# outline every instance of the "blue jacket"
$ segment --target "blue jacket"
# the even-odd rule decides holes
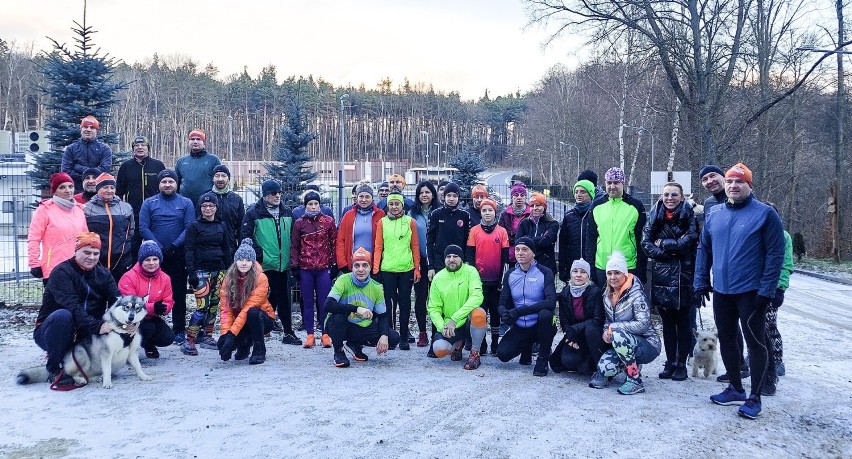
[[[177,247],[182,247],[185,236],[185,230],[195,219],[195,211],[191,201],[177,193],[167,197],[159,193],[143,201],[140,213],[140,230],[143,240],[154,240],[162,247],[173,244]]]
[[[110,147],[97,139],[90,141],[79,139],[65,148],[61,162],[61,171],[69,174],[73,180],[75,185],[75,193],[82,192],[82,174],[89,168],[96,168],[103,172],[108,173],[111,171],[113,154]]]
[[[553,271],[535,261],[525,273],[518,264],[504,275],[502,289],[498,309],[501,315],[510,309],[518,309],[519,317],[514,325],[524,328],[529,328],[536,325],[539,311],[544,309],[555,311],[556,301],[555,280]]]
[[[175,165],[175,171],[178,176],[178,181],[179,191],[181,195],[189,199],[193,205],[198,204],[198,200],[201,195],[211,190],[214,167],[221,164],[220,159],[204,150],[200,152],[184,156],[178,159]]]
[[[724,294],[736,294],[757,290],[758,295],[774,299],[784,259],[785,246],[782,223],[777,213],[770,207],[750,195],[745,201],[733,204],[727,201],[724,205],[714,206],[706,216],[705,227],[701,233],[696,262],[696,271],[693,285],[696,290],[710,288],[710,271],[712,266],[713,278],[713,291]]]

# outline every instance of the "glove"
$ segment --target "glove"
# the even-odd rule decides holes
[[[706,302],[710,301],[710,289],[699,289],[695,291],[693,296],[694,304],[698,307],[706,306]]]
[[[372,279],[381,284],[383,283],[383,277],[381,271],[371,275]]]
[[[337,278],[340,271],[336,265],[331,265],[329,269],[330,273],[330,277],[333,282],[336,278]]]
[[[502,314],[501,318],[501,322],[507,326],[511,326],[515,324],[516,319],[513,318],[511,312],[513,310],[508,310]]]
[[[30,273],[33,277],[38,278],[43,278],[43,271],[41,267],[35,267],[31,269],[30,268]]]
[[[169,245],[163,247],[162,250],[163,255],[164,259],[168,259],[174,257],[177,250],[177,247],[173,244],[167,244]]]
[[[227,333],[219,337],[217,344],[219,351],[220,356],[223,361],[227,361],[231,358],[235,345],[235,337],[232,332],[227,332]]]
[[[291,270],[291,274],[296,282],[300,282],[300,272],[299,268],[292,268]]]
[[[199,279],[197,273],[193,272],[188,275],[188,281],[191,287],[194,289],[198,286],[199,283]]]
[[[564,272],[560,272],[559,275],[559,279],[563,282],[567,284],[570,278],[569,273]]]
[[[156,301],[153,308],[156,315],[165,315],[167,311],[167,308],[163,301]]]
[[[761,295],[756,295],[755,300],[755,307],[759,309],[760,308],[766,309],[765,308],[771,303],[772,299]]]
[[[572,328],[570,327],[565,330],[564,339],[565,342],[572,342],[576,343],[577,341],[577,332]]]

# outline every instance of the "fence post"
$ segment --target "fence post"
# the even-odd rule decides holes
[[[18,233],[18,207],[17,196],[12,195],[12,215],[14,258],[14,263],[15,279],[16,287],[20,282],[20,261]]]

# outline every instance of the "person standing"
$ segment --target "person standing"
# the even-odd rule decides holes
[[[102,174],[111,172],[113,154],[110,147],[97,139],[100,123],[94,116],[89,115],[82,119],[80,125],[81,138],[65,147],[61,162],[61,171],[69,175],[73,180],[75,193],[83,192],[82,181],[84,173],[88,168],[97,168]]]
[[[385,213],[374,204],[373,191],[372,187],[367,184],[362,184],[355,189],[356,201],[352,208],[345,213],[341,219],[337,234],[336,247],[336,262],[341,272],[351,272],[351,256],[357,249],[362,247],[369,252],[373,252],[374,233]]]
[[[491,334],[491,355],[497,355],[501,315],[499,311],[499,306],[503,273],[508,266],[509,252],[508,234],[505,229],[497,224],[497,205],[495,201],[487,198],[480,203],[481,222],[472,228],[469,235],[466,248],[465,263],[476,267],[483,285],[483,309],[487,309]],[[485,354],[487,350],[484,337],[480,347],[480,354]]]
[[[74,256],[75,250],[75,238],[78,234],[88,231],[84,209],[84,206],[73,199],[74,191],[74,184],[72,179],[68,174],[60,172],[50,176],[50,191],[52,198],[42,201],[34,212],[28,229],[27,240],[28,265],[32,276],[40,279],[46,284],[54,268],[62,262]]]
[[[523,182],[516,182],[511,188],[510,193],[512,205],[504,210],[499,219],[498,224],[506,229],[510,243],[509,253],[510,257],[509,261],[510,265],[515,263],[514,242],[516,238],[516,234],[521,221],[529,217],[531,210],[527,203],[527,188]]]
[[[404,195],[404,190],[407,184],[404,178],[398,174],[393,174],[388,177],[388,195],[391,193],[398,193]],[[377,207],[387,213],[387,195],[377,203]],[[414,201],[404,196],[404,208],[405,212],[408,212],[414,204]]]
[[[399,306],[399,320],[400,350],[410,350],[409,342],[414,342],[409,329],[412,285],[420,280],[420,272],[416,269],[420,264],[420,250],[416,223],[412,218],[404,213],[404,201],[401,194],[391,193],[387,200],[388,214],[382,218],[376,228],[373,274],[380,277],[386,302],[390,303],[392,327],[394,324],[396,307]]]
[[[236,250],[240,240],[240,230],[245,213],[245,208],[243,200],[239,195],[232,191],[230,185],[231,173],[227,167],[221,164],[213,168],[213,186],[211,191],[215,194],[218,200],[217,205],[216,218],[222,222],[225,227],[227,240],[229,246],[228,253],[229,260]]]
[[[570,271],[573,265],[573,261],[583,258],[585,251],[586,236],[591,219],[589,212],[595,199],[595,186],[590,180],[579,180],[574,186],[575,206],[566,213],[561,224],[559,236],[559,279],[567,283],[571,275]]]
[[[315,191],[310,191],[304,196],[305,215],[294,222],[290,246],[290,259],[294,277],[298,281],[304,307],[303,320],[307,334],[303,347],[310,348],[315,347],[315,306],[320,330],[325,316],[324,305],[331,287],[332,277],[336,277],[335,257],[335,247],[337,232],[333,219],[321,213],[320,206],[320,195]],[[321,338],[322,347],[328,348],[332,346],[330,337],[323,332]],[[313,298],[316,294],[316,304]]]
[[[437,193],[433,184],[429,180],[424,180],[417,185],[415,190],[416,202],[412,207],[409,213],[417,225],[418,238],[420,250],[420,264],[419,268],[421,280],[414,284],[415,298],[414,310],[419,332],[416,347],[425,347],[429,345],[429,339],[426,331],[427,301],[431,281],[428,276],[429,266],[427,254],[427,228],[431,211],[438,207]]]
[[[135,231],[135,224],[132,208],[115,195],[115,179],[111,174],[102,173],[98,178],[96,187],[97,193],[86,205],[84,211],[89,230],[97,233],[101,237],[102,245],[100,257],[100,263],[111,271],[117,282],[133,265],[135,260],[131,256],[132,237]]]
[[[515,247],[517,264],[504,275],[499,308],[502,322],[509,326],[499,345],[497,356],[502,362],[507,362],[520,355],[520,365],[531,365],[533,343],[539,344],[539,351],[533,372],[534,376],[547,376],[552,343],[556,332],[555,321],[556,295],[554,274],[550,269],[536,261],[537,249],[534,241],[531,237],[522,236],[517,239]]]
[[[654,305],[661,316],[666,357],[663,371],[659,375],[659,379],[671,379],[675,381],[687,380],[686,362],[692,348],[692,338],[691,315],[693,308],[693,298],[692,283],[695,271],[695,258],[698,238],[697,221],[690,204],[685,201],[682,186],[674,181],[664,185],[660,199],[653,207],[643,231],[643,249],[650,259],[655,260],[652,266],[651,297]]]
[[[116,177],[116,195],[132,207],[135,222],[139,222],[139,214],[144,200],[155,195],[159,192],[157,175],[166,168],[163,162],[150,157],[150,143],[147,137],[137,134],[132,143],[133,157],[125,161],[120,165]],[[134,256],[141,242],[140,227],[137,223],[133,237],[133,250]]]
[[[783,227],[777,213],[770,207],[754,198],[752,191],[752,172],[741,162],[729,169],[725,175],[725,189],[727,200],[724,205],[717,205],[707,213],[698,248],[694,286],[696,296],[707,296],[713,291],[713,306],[723,362],[730,378],[729,386],[721,393],[710,397],[712,402],[721,405],[741,405],[737,413],[744,417],[754,420],[762,411],[761,391],[768,365],[765,337],[766,310],[776,294],[784,259],[784,244]],[[740,350],[737,345],[736,335],[739,322],[748,348],[751,371],[751,385],[749,395],[744,391],[740,374]],[[714,277],[711,285],[711,269]]]
[[[195,207],[201,195],[208,191],[213,178],[213,169],[221,163],[220,159],[216,156],[207,152],[205,144],[206,140],[206,133],[200,129],[193,129],[189,134],[189,154],[178,159],[174,167],[178,178],[178,185],[181,195],[189,199]]]
[[[444,206],[433,210],[430,214],[427,230],[427,254],[429,265],[428,278],[432,279],[437,272],[444,268],[444,260],[441,256],[448,245],[455,245],[461,247],[466,246],[470,227],[470,217],[467,211],[460,208],[459,203],[460,187],[454,183],[449,183],[445,189],[445,197]]]
[[[74,200],[84,205],[89,202],[93,196],[97,194],[96,186],[98,177],[103,173],[97,168],[88,168],[83,174],[82,183],[83,191],[74,195]]]
[[[292,326],[292,306],[290,292],[290,246],[293,223],[292,212],[281,202],[282,188],[276,180],[268,179],[261,184],[262,198],[247,210],[241,228],[241,238],[252,238],[256,257],[269,281],[270,289],[269,299],[283,327],[282,343],[302,346],[302,342],[296,335]]]
[[[542,193],[533,192],[530,198],[530,213],[529,217],[521,221],[516,232],[516,238],[529,237],[535,242],[535,258],[537,263],[550,269],[554,275],[557,271],[557,266],[555,250],[559,229],[559,223],[550,215],[546,213],[547,207],[547,199]]]
[[[438,359],[450,355],[452,361],[461,361],[463,348],[466,341],[480,343],[487,332],[487,318],[485,310],[481,306],[483,299],[481,282],[476,268],[464,263],[462,247],[452,244],[444,250],[444,264],[446,268],[436,274],[429,295],[428,312],[434,326],[439,330],[433,338],[432,349]],[[473,346],[470,351],[469,358],[464,366],[465,370],[476,370],[481,364],[479,350]]]
[[[177,175],[174,170],[166,169],[158,173],[159,193],[145,200],[140,211],[140,231],[142,239],[156,241],[163,253],[161,268],[169,275],[175,302],[172,312],[172,324],[176,344],[181,345],[185,342],[186,314],[187,274],[184,245],[185,230],[195,219],[194,208],[191,201],[177,193]]]
[[[641,248],[642,234],[647,218],[643,204],[625,191],[625,175],[623,170],[614,166],[605,173],[607,195],[595,202],[592,208],[584,258],[591,263],[594,274],[593,279],[597,285],[606,285],[605,267],[609,256],[614,252],[620,252],[625,258],[629,271],[644,282],[647,268],[647,257]]]
[[[467,209],[470,216],[470,224],[471,228],[479,224],[482,220],[481,209],[482,202],[489,197],[488,189],[483,184],[476,184],[471,190],[471,204]]]

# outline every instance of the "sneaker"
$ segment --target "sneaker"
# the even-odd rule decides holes
[[[671,378],[674,381],[683,381],[688,379],[687,370],[685,364],[677,363]]]
[[[173,343],[174,344],[179,346],[183,344],[186,340],[185,332],[180,332],[175,334],[175,337]]]
[[[321,337],[321,344],[323,348],[331,348],[332,346],[332,342],[329,335],[325,333],[323,333]]]
[[[416,344],[417,347],[425,347],[429,345],[429,341],[426,332],[420,332],[418,336],[418,338]]]
[[[462,359],[462,354],[463,342],[460,342],[453,350],[450,357],[452,362],[453,361],[461,361]]]
[[[622,385],[628,380],[627,375],[625,371],[619,371],[616,375],[611,378],[611,382],[617,385]],[[641,369],[640,372],[641,374]]]
[[[593,375],[589,383],[589,387],[597,389],[602,389],[608,386],[610,382],[609,378],[605,377],[600,371],[596,371]]]
[[[187,340],[182,344],[180,345],[182,353],[186,355],[197,356],[198,352],[194,342],[190,341],[191,340]]]
[[[273,322],[273,325],[271,331],[278,332],[283,332],[284,330],[283,325],[277,320]]]
[[[546,376],[548,373],[548,366],[549,362],[547,358],[542,358],[542,356],[537,356],[536,362],[533,373],[534,376]]]
[[[474,370],[478,368],[481,364],[479,351],[472,350],[469,355],[469,358],[467,362],[464,366],[464,369],[469,370]]]
[[[408,335],[407,339],[405,340],[409,343],[415,343],[415,339],[412,335]]]
[[[746,391],[738,392],[730,383],[727,388],[720,393],[710,397],[711,401],[716,404],[725,406],[734,405],[742,405],[747,399]]]
[[[304,343],[303,348],[312,348],[315,346],[316,342],[315,335],[313,334],[308,334],[306,338]]]
[[[219,350],[216,342],[210,335],[206,335],[199,341],[197,345],[204,349],[213,350]]]
[[[484,355],[487,354],[488,348],[487,343],[485,339],[483,339],[483,340],[480,347],[479,353],[480,355]]]
[[[410,350],[410,344],[408,340],[401,340],[399,344],[399,349],[402,350]]]
[[[353,357],[356,362],[365,362],[369,360],[368,356],[363,352],[363,346],[357,346],[353,347],[353,346],[346,344],[353,353]]]
[[[145,347],[145,353],[146,357],[152,359],[156,359],[160,357],[160,355],[156,346]]]
[[[493,338],[491,343],[490,352],[491,355],[496,356],[498,351],[498,342],[499,344],[498,338]]]
[[[536,342],[535,344],[534,342],[531,348],[531,354],[534,355],[538,355],[540,350],[540,347],[538,343]]]
[[[718,382],[722,382],[729,383],[730,381],[729,377],[727,373],[723,373],[725,374],[720,375],[716,378]],[[741,379],[745,379],[750,377],[750,371],[747,367],[741,370]]]
[[[755,396],[750,396],[745,402],[738,410],[738,414],[743,417],[750,419],[756,419],[760,415],[762,408],[762,404],[759,398]]]
[[[334,363],[336,367],[341,368],[350,367],[350,362],[342,348],[334,352]]]
[[[284,344],[301,346],[303,344],[301,340],[293,333],[289,332],[283,334],[281,342]]]
[[[777,391],[777,387],[778,377],[771,377],[767,374],[761,389],[761,396],[771,396],[775,395]]]
[[[665,362],[663,371],[658,375],[659,379],[671,379],[676,367],[674,362]]]
[[[427,353],[427,357],[430,358],[437,358],[437,356],[434,352],[434,350],[432,346],[430,346]]]
[[[628,378],[617,390],[618,393],[624,395],[634,395],[640,393],[645,392],[645,390],[641,380],[641,378],[633,379]]]
[[[249,363],[250,365],[254,365],[261,364],[265,362],[265,355],[252,355],[249,359]]]
[[[522,351],[522,352],[519,359],[519,364],[522,365],[531,365],[532,363],[532,355],[531,348],[527,348],[526,350]]]
[[[73,377],[62,371],[54,373],[49,373],[46,381],[52,385],[54,384],[57,386],[75,386],[77,385]],[[19,384],[21,384],[20,379],[21,374],[19,377]]]
[[[244,360],[249,357],[251,350],[251,344],[248,345],[238,346],[234,356],[234,359],[238,361]]]
[[[783,362],[780,362],[776,364],[776,372],[777,376],[784,376],[786,373],[785,366]]]

